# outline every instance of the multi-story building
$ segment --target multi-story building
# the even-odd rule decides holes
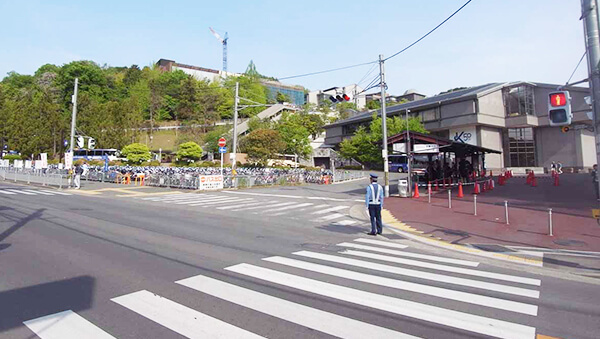
[[[205,79],[211,81],[216,81],[231,76],[241,76],[241,73],[226,72],[207,68],[178,63],[172,60],[160,59],[157,63],[158,66],[167,71],[171,71],[180,70],[187,74],[191,75],[198,79]],[[290,98],[292,104],[299,106],[305,105],[305,90],[302,86],[288,85],[277,81],[271,80],[261,79],[261,83],[268,89],[268,98],[274,101],[278,92],[280,92]]]
[[[503,153],[486,155],[487,168],[522,167],[549,167],[552,161],[561,162],[564,166],[578,169],[591,167],[596,161],[594,134],[591,130],[592,122],[588,114],[591,110],[584,98],[589,95],[589,89],[580,87],[568,87],[572,100],[573,124],[580,126],[565,133],[558,127],[551,127],[548,118],[548,98],[550,92],[557,90],[560,85],[526,82],[514,82],[510,83],[492,83],[455,91],[389,107],[386,111],[387,116],[418,117],[423,123],[426,129],[436,136],[500,151]],[[336,146],[344,139],[351,137],[360,125],[368,126],[373,114],[372,111],[325,126],[326,133],[325,144]]]

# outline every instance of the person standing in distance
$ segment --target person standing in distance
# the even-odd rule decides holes
[[[81,175],[83,173],[83,169],[80,164],[76,165],[74,172],[75,175],[74,180],[75,189],[80,189]]]
[[[371,231],[368,235],[376,235],[382,233],[382,229],[381,210],[383,205],[384,199],[384,190],[382,186],[377,183],[377,175],[371,174],[370,177],[371,184],[367,187],[366,192],[365,203],[369,213],[371,224]]]

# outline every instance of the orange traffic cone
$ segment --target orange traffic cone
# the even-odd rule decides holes
[[[418,185],[419,184],[415,183],[415,186],[413,194],[413,198],[418,198],[420,197],[419,192]]]
[[[480,194],[480,188],[479,183],[475,183],[473,194]]]
[[[554,186],[559,186],[559,176],[557,173],[554,177]]]
[[[463,192],[462,182],[459,182],[458,189],[458,193],[457,197],[459,198],[463,198],[464,197]]]
[[[531,187],[537,187],[537,180],[535,176],[534,176],[531,181]]]

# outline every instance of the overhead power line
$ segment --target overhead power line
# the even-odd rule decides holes
[[[320,74],[337,71],[352,68],[358,67],[375,63],[379,62],[377,61],[370,61],[372,62],[367,62],[353,65],[347,66],[331,69],[320,71],[302,74],[298,75],[290,76],[279,78],[279,80],[282,80],[296,78],[314,75]]]
[[[386,61],[402,53],[418,43],[436,30],[440,27],[460,11],[472,1],[473,0],[469,0],[464,4],[448,17],[443,21],[427,33],[417,40],[408,46],[396,53],[387,58],[383,60]]]
[[[568,85],[572,78],[575,73],[580,65],[585,56],[586,56],[587,52],[588,51],[584,52],[577,65],[573,71],[571,75],[568,80],[567,79],[566,85]]]

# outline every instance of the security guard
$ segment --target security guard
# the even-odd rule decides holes
[[[383,205],[384,197],[384,190],[382,186],[377,183],[377,175],[370,174],[370,178],[371,184],[367,187],[366,192],[365,203],[369,213],[371,224],[371,231],[368,235],[376,235],[382,233],[382,229],[381,210]]]

